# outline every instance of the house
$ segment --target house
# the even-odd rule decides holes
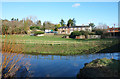
[[[83,25],[79,26],[72,26],[68,27],[70,26],[65,26],[58,28],[58,34],[71,34],[71,32],[76,31],[82,31],[80,30],[86,31],[90,31],[91,32],[92,31],[92,27],[88,25]]]
[[[120,38],[120,27],[118,26],[119,27],[115,27],[115,26],[110,28],[109,25],[106,33],[104,33],[104,38]]]
[[[116,27],[115,29],[115,27],[109,28],[109,25],[107,31],[108,32],[120,32],[120,27]]]
[[[45,29],[45,33],[52,33],[54,31],[50,29]]]

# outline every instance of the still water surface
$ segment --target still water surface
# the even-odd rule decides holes
[[[85,63],[88,63],[95,59],[100,58],[107,58],[111,59],[109,58],[119,59],[120,55],[120,53],[98,53],[100,54],[95,54],[83,55],[69,56],[65,56],[49,55],[27,55],[26,53],[24,60],[21,61],[29,61],[31,65],[30,64],[29,71],[31,71],[31,76],[34,77],[76,77],[77,73],[79,73],[79,71],[82,67],[83,68]]]

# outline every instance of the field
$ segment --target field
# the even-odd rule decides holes
[[[119,43],[119,39],[85,39],[79,40],[73,39],[69,38],[71,39],[62,38],[62,35],[46,36],[39,37],[26,35],[9,35],[5,36],[1,36],[2,38],[2,42],[3,44],[1,45],[6,45],[6,49],[9,50],[12,48],[14,51],[15,52],[19,50],[16,50],[16,48],[18,45],[20,49],[21,48],[23,53],[30,54],[47,54],[64,55],[71,55],[84,54],[95,53],[102,52],[106,53],[111,52],[118,52],[120,51],[119,46],[120,48]],[[8,44],[10,44],[9,49],[7,48]]]

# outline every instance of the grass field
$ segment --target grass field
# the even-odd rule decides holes
[[[34,36],[22,35],[7,35],[9,36],[4,37],[6,36],[1,36],[2,38],[2,43],[6,43],[6,47],[8,46],[8,42],[11,46],[13,50],[14,49],[14,52],[18,50],[15,50],[16,47],[18,46],[22,48],[22,52],[24,53],[33,54],[48,54],[65,55],[71,55],[82,54],[87,53],[87,54],[91,53],[95,53],[100,52],[98,51],[105,52],[112,52],[110,51],[114,52],[119,51],[119,46],[118,48],[119,40],[120,39],[88,39],[84,40],[86,39],[79,40],[73,39],[69,38],[71,39],[62,38],[62,35],[46,36],[38,37]],[[113,45],[113,49],[111,50],[110,46],[111,48]],[[100,50],[105,50],[103,51]]]

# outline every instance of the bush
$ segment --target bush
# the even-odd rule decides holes
[[[77,31],[75,31],[71,33],[70,38],[75,38],[77,36],[82,35],[81,32]]]
[[[90,32],[89,35],[95,35],[95,33],[94,32]]]
[[[92,31],[95,32],[96,35],[102,35],[104,31],[105,30],[100,29],[96,29]]]
[[[36,31],[35,30],[34,35],[43,34],[45,33],[41,31]]]
[[[70,38],[75,38],[77,36],[83,35],[87,36],[89,33],[86,31],[75,31],[71,33]]]
[[[40,27],[38,26],[31,26],[30,28],[31,30],[36,29],[38,29],[39,31]]]

